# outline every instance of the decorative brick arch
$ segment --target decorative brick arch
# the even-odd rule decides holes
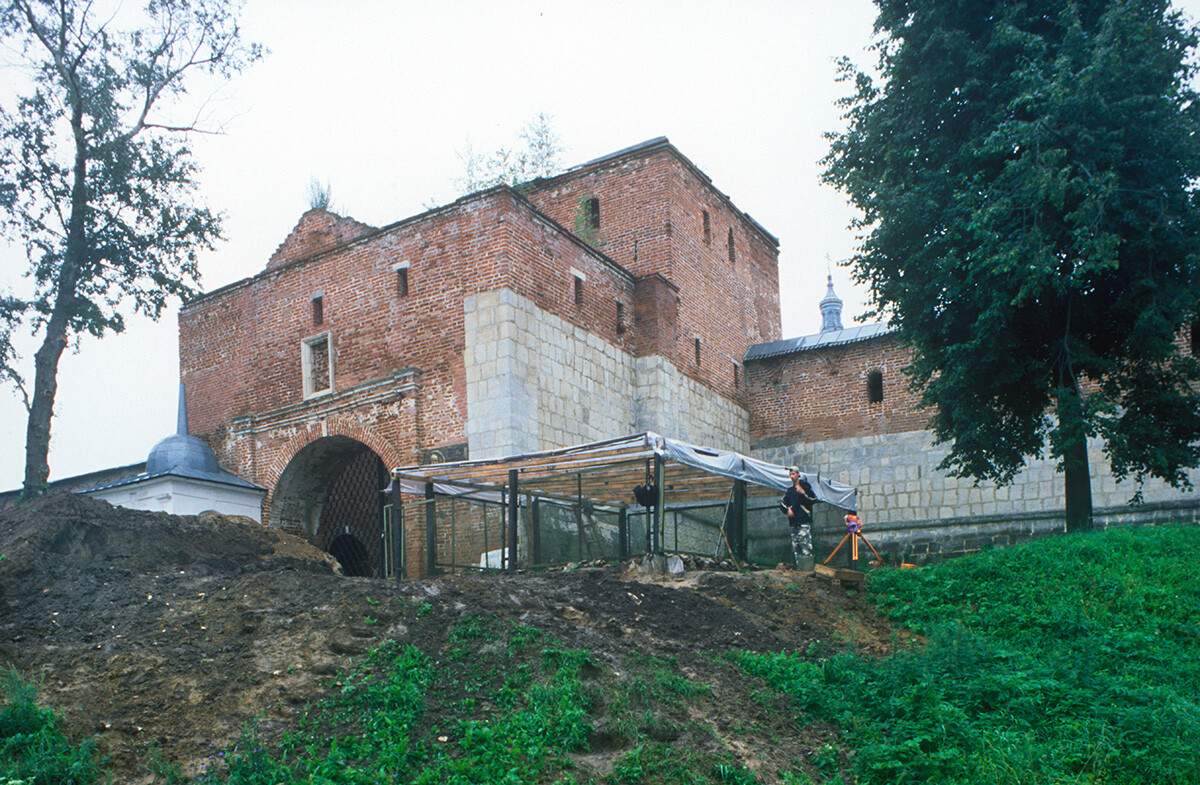
[[[295,435],[282,447],[277,449],[262,473],[261,482],[269,489],[268,500],[272,495],[281,475],[298,452],[316,440],[333,436],[345,436],[369,447],[390,467],[397,467],[406,464],[393,444],[372,429],[352,420],[335,415],[313,423]]]
[[[266,463],[261,480],[269,490],[263,501],[263,521],[272,526],[285,528],[299,534],[312,534],[312,524],[297,526],[283,524],[277,496],[286,471],[297,457],[308,448],[324,440],[344,450],[353,442],[370,449],[389,468],[401,465],[400,453],[390,442],[370,428],[348,418],[337,416],[332,416],[306,425],[281,446],[271,450],[272,455]]]

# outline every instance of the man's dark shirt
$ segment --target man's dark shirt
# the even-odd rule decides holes
[[[806,495],[795,487],[791,486],[786,491],[781,504],[785,510],[790,507],[794,515],[789,516],[789,524],[795,526],[812,522],[812,510],[816,500]]]

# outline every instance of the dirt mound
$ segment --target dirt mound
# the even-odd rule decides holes
[[[814,646],[856,646],[869,653],[885,651],[894,633],[867,610],[859,598],[795,572],[690,573],[680,578],[649,578],[627,565],[535,574],[473,574],[401,582],[341,577],[332,558],[300,539],[242,519],[214,515],[182,517],[127,510],[79,496],[61,494],[0,511],[0,659],[39,683],[42,700],[63,715],[68,732],[81,736],[97,734],[124,782],[144,780],[147,749],[152,746],[191,773],[216,749],[231,743],[252,717],[273,718],[281,728],[332,689],[332,678],[385,639],[399,639],[437,657],[452,627],[473,616],[499,617],[536,627],[613,664],[633,651],[668,656],[728,698],[714,722],[727,722],[740,711],[756,711],[726,670],[733,667],[704,653],[730,650],[805,651]]]
[[[60,493],[0,511],[0,552],[6,557],[0,563],[0,588],[9,586],[24,593],[38,592],[68,572],[87,572],[109,568],[131,572],[155,572],[177,567],[213,573],[271,569],[285,565],[320,572],[332,572],[336,561],[300,540],[262,526],[248,518],[213,515],[179,517],[122,508],[84,496]]]

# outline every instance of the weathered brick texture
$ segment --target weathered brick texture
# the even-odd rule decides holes
[[[550,179],[535,181],[527,192],[530,200],[569,229],[587,217],[583,207],[590,198],[599,201],[598,248],[638,277],[670,282],[678,300],[672,305],[661,285],[638,286],[649,299],[636,305],[639,328],[649,319],[649,336],[638,348],[641,354],[661,354],[671,360],[683,373],[745,405],[739,376],[734,371],[750,345],[778,340],[781,334],[779,302],[778,241],[713,186],[710,179],[663,139]],[[700,338],[700,362],[696,362],[695,339]],[[732,260],[727,240],[733,234]]]
[[[855,343],[813,349],[747,363],[746,373],[752,446],[758,447],[786,441],[812,442],[861,436],[908,432],[925,428],[930,414],[917,408],[919,398],[910,391],[903,369],[910,361],[911,354],[890,334]],[[874,404],[868,397],[868,376],[873,370],[882,373],[883,400]]]
[[[671,424],[671,418],[650,408],[671,400],[689,402],[677,432],[726,443],[743,441],[747,426],[745,384],[739,363],[749,345],[779,338],[777,242],[722,195],[691,163],[662,139],[522,188],[497,187],[379,229],[320,210],[308,211],[259,274],[195,299],[180,314],[181,375],[187,391],[191,431],[212,445],[227,468],[272,490],[264,503],[264,520],[311,531],[313,510],[275,498],[296,455],[333,435],[369,445],[389,465],[414,465],[432,449],[458,453],[472,446],[470,389],[480,413],[528,416],[537,438],[556,440],[596,433],[598,439],[619,435],[638,423]],[[532,412],[497,403],[479,375],[481,368],[521,369]],[[466,317],[501,291],[508,310],[492,321]],[[639,381],[640,358],[662,357],[673,371],[653,367],[653,385]],[[583,199],[597,199],[600,227],[592,229],[579,209]],[[502,436],[521,431],[519,422],[500,428],[475,428],[475,438]],[[555,395],[579,398],[558,412],[551,409]],[[553,364],[575,367],[577,358],[583,373],[555,374]],[[530,356],[521,345],[550,344]],[[478,355],[511,351],[510,359]],[[312,368],[332,369],[320,379]]]

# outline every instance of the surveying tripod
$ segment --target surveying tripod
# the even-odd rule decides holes
[[[851,540],[851,564],[856,567],[859,557],[859,545],[857,541],[861,540],[874,555],[877,560],[882,561],[881,557],[871,544],[867,541],[861,530],[862,524],[859,518],[853,514],[845,515],[847,527],[847,532],[838,545],[822,563],[827,566],[847,540]]]

